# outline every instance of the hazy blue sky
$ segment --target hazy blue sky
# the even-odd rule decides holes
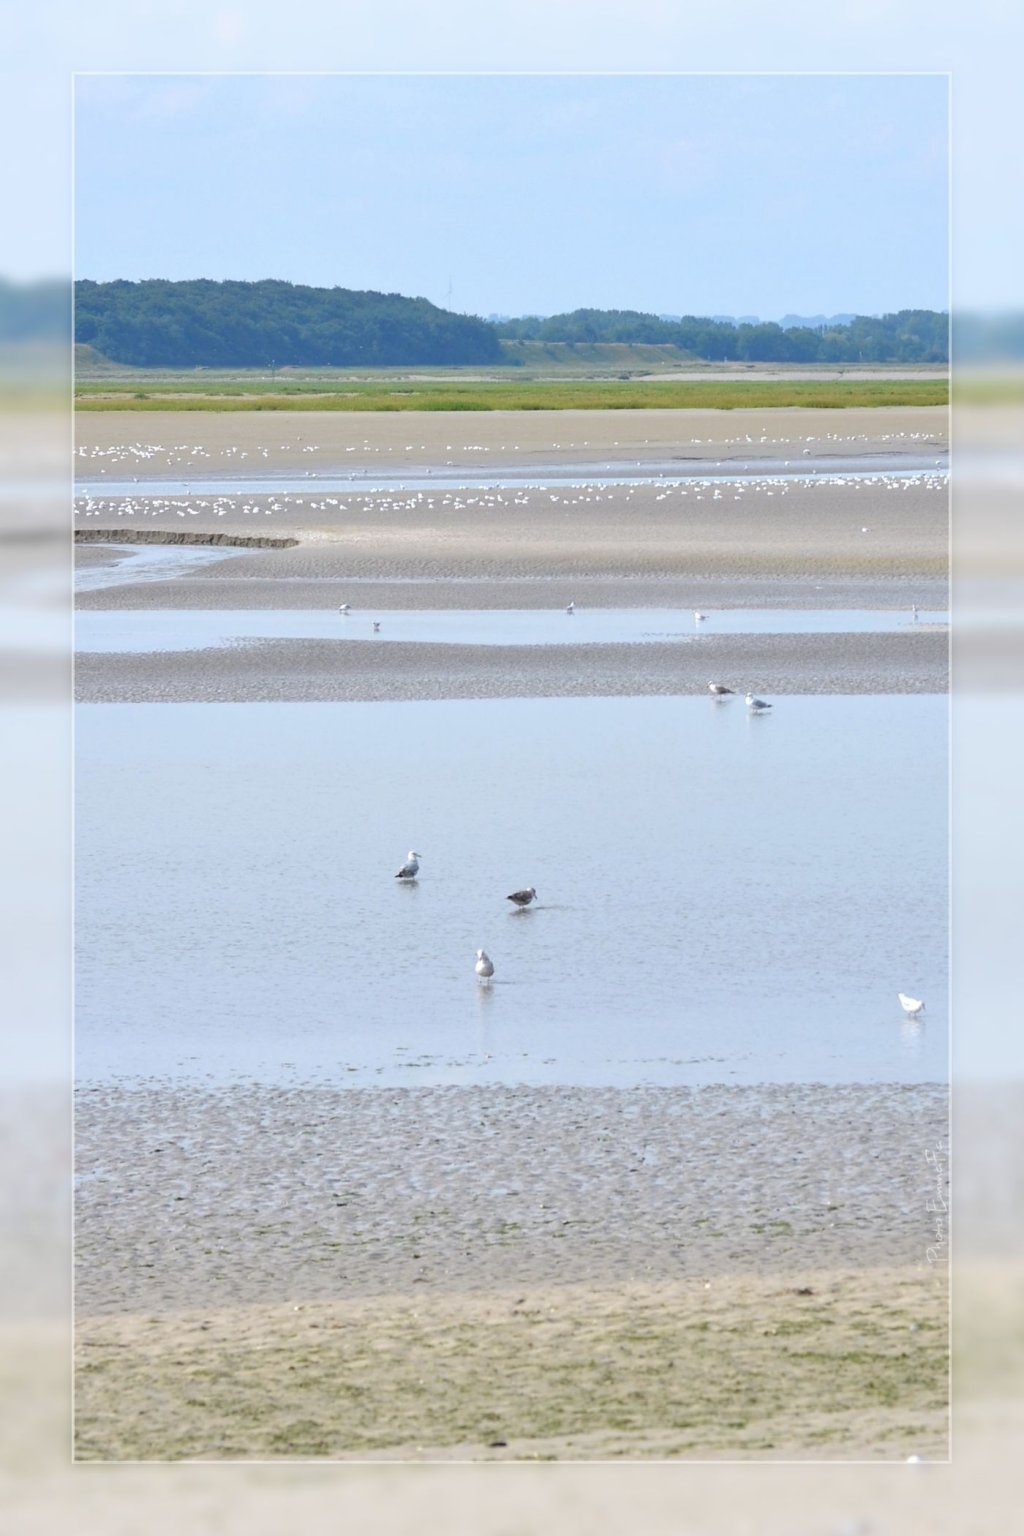
[[[636,308],[664,313],[877,313],[905,307],[947,307],[948,82],[942,75],[638,76],[153,76],[79,76],[75,112],[76,276],[95,278],[264,278],[424,295],[470,313],[549,313],[581,306]]]

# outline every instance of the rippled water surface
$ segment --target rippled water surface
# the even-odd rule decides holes
[[[936,1080],[946,1076],[946,701],[939,697],[786,697],[768,718],[750,717],[741,702],[704,699],[593,699],[243,705],[81,705],[77,712],[78,1074],[85,1081],[168,1075],[187,1080],[404,1084],[447,1082],[659,1083]],[[392,877],[411,847],[422,854],[420,879],[407,887]],[[927,999],[925,1022],[904,1021],[896,990]],[[475,949],[486,948],[497,970],[489,989],[474,979]],[[520,913],[504,897],[526,883],[538,888],[537,905]]]

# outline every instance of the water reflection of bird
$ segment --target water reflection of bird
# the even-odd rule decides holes
[[[729,695],[733,695],[735,691],[724,685],[712,681],[708,683],[709,692],[716,697],[723,697]]]
[[[536,889],[531,886],[511,893],[506,899],[515,904],[515,906],[521,909],[530,905],[535,899],[537,895]]]
[[[909,1018],[917,1018],[924,1010],[925,1006],[924,1002],[899,992],[897,995],[900,1003],[904,1011]]]
[[[492,962],[484,950],[481,949],[476,952],[477,956],[475,971],[476,975],[483,981],[488,982],[494,974],[494,967]]]
[[[748,692],[745,696],[745,701],[749,710],[753,713],[760,713],[771,709],[772,705],[768,702],[754,696]]]
[[[407,880],[415,879],[419,869],[419,860],[420,856],[416,851],[410,850],[406,861],[395,876],[396,879]]]

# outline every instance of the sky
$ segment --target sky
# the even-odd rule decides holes
[[[948,307],[948,79],[944,74],[328,75],[301,74],[80,75],[75,84],[75,274],[80,278],[282,278],[293,282],[403,293],[471,314],[549,314],[582,307],[637,309],[661,314],[806,315]]]
[[[1024,9],[1017,0],[938,0],[776,0],[644,0],[509,0],[435,0],[343,0],[182,0],[36,0],[5,15],[0,98],[0,135],[10,151],[0,158],[0,206],[5,210],[0,275],[24,281],[66,274],[72,268],[72,77],[80,72],[335,71],[589,71],[786,72],[947,72],[952,81],[952,291],[954,307],[992,312],[1024,305],[1024,200],[1012,194],[1019,178],[1019,145],[1024,139],[1024,92],[1020,91],[1019,62],[1024,44]],[[465,128],[480,131],[479,118]]]

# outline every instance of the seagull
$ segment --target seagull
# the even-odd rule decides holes
[[[570,601],[565,610],[566,614],[573,615],[575,607],[574,601]]]
[[[916,1018],[923,1012],[925,1007],[924,1002],[899,992],[897,995],[900,1003],[908,1018]]]
[[[527,907],[536,898],[537,894],[536,889],[531,887],[518,890],[508,895],[506,899],[514,903],[516,907],[522,909]]]
[[[735,691],[724,685],[710,681],[708,685],[709,692],[716,697],[723,697],[729,695],[733,695]]]
[[[768,702],[754,696],[748,692],[745,696],[745,701],[749,710],[754,713],[759,713],[771,709],[772,705]]]
[[[698,622],[704,621],[706,618],[706,614],[698,611],[695,611],[693,616],[695,621]]]
[[[475,968],[475,973],[481,981],[488,982],[494,974],[494,965],[484,950],[479,948],[476,952],[477,958]]]
[[[380,630],[380,623],[377,621],[373,621],[373,632],[377,634]]]
[[[346,602],[339,605],[339,613],[346,615],[350,613],[350,605]]]
[[[419,855],[416,851],[410,850],[407,856],[407,860],[396,874],[394,878],[404,880],[413,880],[417,875],[419,868]]]

